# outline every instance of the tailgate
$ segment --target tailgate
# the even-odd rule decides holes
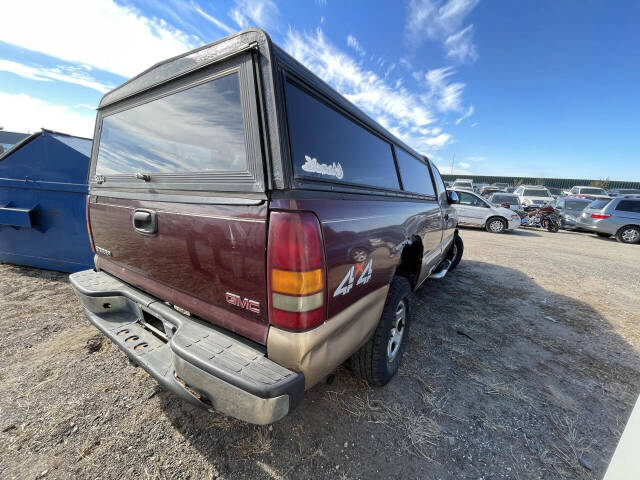
[[[153,202],[103,197],[91,199],[89,210],[91,227],[98,258],[96,265],[127,282],[203,318],[261,343],[265,340],[267,327],[265,256],[266,228],[265,224],[266,206],[264,202],[258,205],[198,205],[167,202]],[[157,229],[154,235],[140,233],[133,224],[134,212],[148,212],[156,217]]]
[[[265,343],[267,327],[265,244],[267,206],[265,193],[252,56],[247,53],[197,71],[99,110],[90,186],[89,220],[97,256],[97,266],[127,282],[191,313],[261,343]]]

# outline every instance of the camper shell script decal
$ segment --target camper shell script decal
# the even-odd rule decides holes
[[[343,179],[343,170],[341,164],[334,162],[330,165],[318,162],[316,158],[312,158],[308,155],[305,155],[305,163],[300,167],[306,172],[315,173],[323,175],[335,176],[339,180]]]

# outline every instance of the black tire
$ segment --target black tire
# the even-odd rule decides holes
[[[611,234],[600,232],[596,232],[597,236],[604,238],[610,238],[611,236]]]
[[[383,386],[393,377],[399,368],[406,345],[412,317],[412,312],[409,300],[411,295],[411,287],[407,278],[400,276],[395,276],[392,280],[388,293],[385,305],[378,325],[371,339],[357,352],[351,357],[349,364],[354,374],[367,381],[370,385]],[[402,327],[402,334],[397,344],[394,357],[389,361],[388,350],[391,344],[392,330],[397,320],[397,313],[402,303],[404,310],[404,319]]]
[[[504,233],[507,229],[508,226],[506,220],[499,217],[492,217],[487,220],[485,227],[486,230],[491,233]]]
[[[633,244],[640,244],[640,227],[632,225],[628,225],[619,229],[616,235],[616,240],[622,243]]]
[[[548,219],[547,222],[547,230],[550,232],[555,233],[559,231],[559,225],[554,220],[550,219]]]
[[[460,236],[456,234],[454,237],[451,247],[447,255],[447,259],[448,259],[452,262],[449,268],[449,272],[453,271],[458,265],[463,255],[464,249],[463,241]]]

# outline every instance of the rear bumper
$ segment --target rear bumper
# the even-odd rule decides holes
[[[180,313],[163,302],[140,291],[103,272],[87,270],[70,275],[70,280],[89,320],[136,363],[142,367],[162,385],[186,401],[209,410],[214,409],[224,414],[255,424],[268,424],[283,418],[299,403],[303,396],[305,379],[303,374],[291,371],[266,358],[266,350],[255,344],[240,339],[210,325]],[[161,321],[168,338],[166,343],[145,327],[144,312]]]
[[[614,235],[620,227],[609,219],[594,219],[589,216],[585,218],[581,216],[576,219],[576,227],[587,230],[595,232],[599,232]]]

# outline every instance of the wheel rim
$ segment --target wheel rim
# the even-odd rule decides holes
[[[504,224],[499,220],[495,220],[489,223],[489,229],[493,232],[501,232],[504,228]]]
[[[637,242],[640,238],[640,233],[638,230],[634,229],[626,229],[628,230],[624,230],[621,236],[624,241],[627,242],[632,243]]]
[[[401,345],[406,325],[406,309],[405,300],[402,300],[397,306],[394,319],[392,325],[390,336],[387,348],[387,358],[388,362],[393,362],[397,356]]]

